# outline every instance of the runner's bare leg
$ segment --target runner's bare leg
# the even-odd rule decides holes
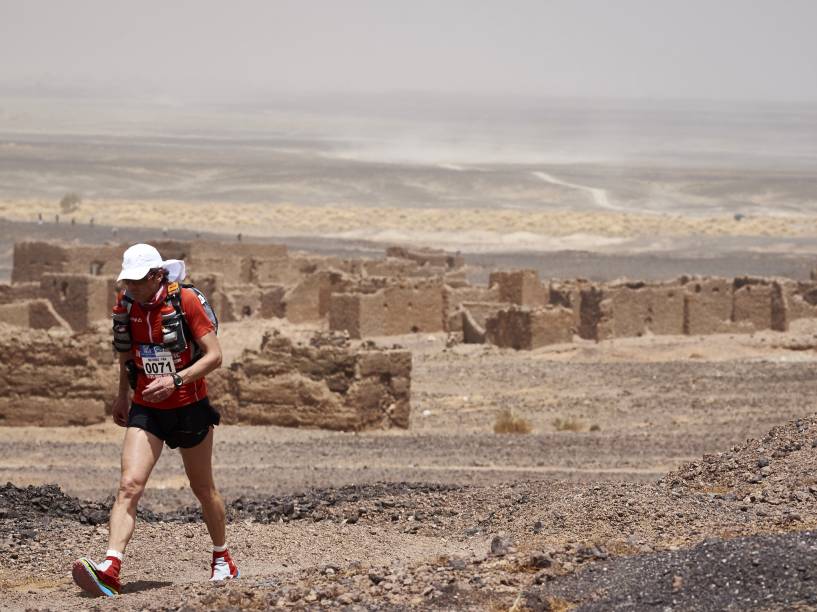
[[[126,429],[121,458],[121,475],[118,493],[111,511],[109,527],[109,548],[123,553],[133,533],[136,519],[136,509],[152,470],[161,455],[163,443],[158,437],[139,428],[130,427]]]
[[[191,488],[193,492],[201,504],[203,518],[213,543],[216,546],[224,546],[226,536],[226,519],[224,503],[213,481],[212,466],[213,429],[211,428],[204,440],[195,447],[186,449],[180,449]]]

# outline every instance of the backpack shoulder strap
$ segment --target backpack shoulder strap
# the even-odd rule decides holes
[[[192,331],[187,321],[182,305],[181,294],[182,288],[187,288],[187,285],[174,282],[168,284],[166,301],[171,304],[180,317],[182,326],[182,330],[186,338],[193,343],[194,349],[193,356],[196,361],[197,355],[200,351],[198,344],[192,336]]]
[[[126,310],[129,315],[134,301],[132,297],[126,292],[124,292],[121,297],[121,300],[126,309]]]

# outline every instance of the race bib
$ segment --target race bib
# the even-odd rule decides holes
[[[155,378],[159,376],[172,374],[176,372],[171,352],[161,346],[151,345],[140,345],[139,349],[144,371],[147,377],[151,378]]]

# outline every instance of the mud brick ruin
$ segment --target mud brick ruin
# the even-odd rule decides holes
[[[496,346],[509,348],[530,350],[544,345],[571,342],[573,337],[574,325],[573,313],[568,309],[560,306],[548,306],[532,309],[513,306],[508,309],[499,311],[486,322],[486,339]]]
[[[534,270],[492,272],[487,287],[467,283],[463,257],[443,251],[389,247],[384,259],[345,259],[289,253],[283,245],[194,241],[160,241],[155,243],[165,257],[185,259],[192,280],[208,295],[223,322],[247,318],[285,318],[296,323],[315,323],[360,338],[422,332],[464,332],[467,341],[495,341],[504,346],[536,346],[562,340],[570,333],[594,340],[650,334],[697,334],[750,332],[763,329],[786,330],[790,320],[814,316],[817,302],[817,281],[799,282],[788,279],[738,278],[682,278],[662,283],[624,282],[596,283],[580,280],[554,280],[542,282]],[[11,285],[0,286],[0,320],[24,327],[44,328],[60,325],[81,331],[106,318],[113,300],[115,277],[125,245],[86,246],[39,242],[16,243]],[[514,306],[551,312],[530,317],[515,310],[513,315],[498,315]],[[573,313],[569,324],[565,314],[554,315],[550,308],[561,307]],[[520,326],[520,318],[543,323]]]
[[[801,282],[782,278],[680,278],[658,284],[628,281],[596,283],[581,279],[541,280],[533,269],[493,272],[486,286],[468,284],[463,257],[441,251],[389,247],[383,259],[344,259],[289,252],[283,245],[194,241],[156,241],[163,257],[185,259],[191,280],[207,294],[222,322],[250,318],[283,318],[355,339],[423,332],[461,333],[464,341],[527,350],[580,338],[595,341],[652,334],[750,333],[761,330],[786,330],[792,320],[817,317],[817,280]],[[39,242],[16,243],[11,285],[0,285],[0,324],[13,325],[15,342],[0,368],[0,421],[8,423],[39,422],[67,423],[100,421],[116,369],[108,338],[115,283],[125,245],[73,245]],[[293,346],[283,337],[268,337],[259,352],[246,354],[234,367],[211,376],[215,394],[224,403],[225,421],[355,429],[408,426],[411,358],[407,352],[364,351],[335,345]],[[64,384],[59,391],[26,382],[33,363],[47,368]],[[39,410],[56,401],[50,411]],[[34,352],[30,362],[23,353]],[[50,345],[55,354],[44,355]]]
[[[352,349],[343,336],[316,336],[309,346],[297,346],[281,334],[265,334],[259,351],[248,351],[228,370],[220,370],[216,376],[207,378],[226,423],[234,423],[314,427],[350,431],[395,427],[407,428],[409,424],[410,404],[411,352],[406,350]]]
[[[785,330],[792,319],[816,316],[817,281],[799,282],[788,279],[684,277],[661,283],[626,282],[594,283],[579,279],[541,281],[534,269],[492,272],[487,287],[467,283],[463,256],[435,250],[389,247],[383,259],[346,259],[289,253],[283,245],[164,240],[155,243],[165,257],[185,259],[192,280],[207,294],[223,322],[247,318],[285,318],[295,323],[309,323],[345,333],[356,339],[412,333],[457,332],[468,342],[492,342],[500,346],[533,348],[556,342],[570,341],[574,334],[589,340],[657,334],[748,333],[762,329]],[[125,245],[86,246],[39,242],[16,243],[11,285],[0,286],[0,320],[22,327],[88,329],[108,317],[114,294],[114,280]]]
[[[110,312],[116,292],[115,280],[126,245],[91,246],[36,242],[15,244],[12,284],[0,285],[0,324],[16,330],[5,339],[21,338],[0,368],[0,422],[7,424],[83,424],[101,421],[114,392],[118,373],[109,338]],[[329,328],[329,320],[344,312],[333,306],[335,296],[372,300],[378,307],[377,328],[364,315],[362,329],[381,335],[445,329],[445,288],[464,283],[461,258],[436,251],[391,250],[393,256],[378,260],[352,260],[288,253],[286,246],[266,244],[226,244],[198,241],[155,241],[164,257],[185,259],[191,280],[208,295],[222,322],[246,318],[280,318]],[[362,350],[334,344],[299,347],[282,337],[264,338],[260,352],[249,352],[229,370],[222,369],[209,377],[215,403],[224,411],[225,422],[303,426],[353,430],[409,426],[411,357],[407,351]],[[43,377],[57,384],[28,384]],[[360,327],[360,319],[349,318]],[[23,355],[34,354],[28,362]]]
[[[492,275],[491,280],[499,289],[499,295],[512,303],[479,304],[475,310],[480,314],[470,320],[478,325],[477,332],[488,330],[487,341],[514,348],[533,348],[560,341],[575,334],[582,338],[596,341],[649,334],[660,335],[697,335],[721,333],[749,333],[762,330],[786,331],[792,320],[817,317],[817,282],[796,282],[790,279],[741,277],[733,279],[685,277],[662,283],[627,282],[593,283],[582,280],[541,283],[533,270]],[[552,309],[557,307],[571,312],[569,317],[561,310],[558,317]],[[543,326],[549,328],[548,334],[542,331]]]
[[[289,253],[284,245],[163,240],[153,242],[165,258],[185,259],[191,280],[207,294],[222,320],[226,322],[247,318],[285,318],[296,323],[325,321],[334,329],[347,331],[354,337],[408,333],[415,331],[433,332],[447,330],[445,288],[465,285],[462,257],[435,250],[414,250],[395,247],[388,250],[386,258],[378,260],[354,260]],[[108,316],[115,294],[114,280],[126,245],[72,245],[43,242],[15,243],[12,284],[0,287],[0,305],[40,299],[49,300],[55,312],[74,330],[86,329]],[[0,310],[0,320],[26,326],[21,307],[7,311]],[[34,316],[32,327],[50,327],[49,321],[38,321]],[[338,295],[350,296],[347,300],[334,299]]]
[[[24,331],[0,322],[0,350],[3,356],[0,372],[0,425],[36,425],[47,426],[70,425],[85,425],[101,422],[105,417],[106,404],[114,398],[119,379],[109,339],[101,334],[93,333],[66,334],[50,333],[43,330],[30,330]]]

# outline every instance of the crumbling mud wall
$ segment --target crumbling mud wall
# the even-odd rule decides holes
[[[478,304],[499,303],[499,290],[498,286],[489,287],[473,286],[452,287],[446,284],[443,289],[444,308],[447,331],[454,332],[462,331],[462,317],[467,304]],[[484,316],[481,323],[484,327]],[[478,313],[473,314],[478,317]],[[499,309],[497,308],[492,313]]]
[[[108,336],[94,333],[73,334],[35,330],[23,330],[0,323],[0,351],[3,357],[0,361],[0,425],[36,425],[43,426],[86,425],[100,422],[105,419],[106,403],[113,399],[117,388],[118,370]]]
[[[289,320],[296,323],[322,320],[327,317],[330,309],[331,295],[335,293],[343,293],[349,290],[353,285],[353,281],[338,271],[324,270],[310,274],[304,278],[296,285],[286,292],[283,298],[284,316]]]
[[[343,294],[332,294],[330,298],[329,323],[329,329],[333,331],[344,331],[348,333],[350,338],[358,339],[385,335],[385,318],[384,297],[382,292],[372,294],[355,293]]]
[[[693,279],[685,285],[685,316],[684,333],[692,335],[698,335],[730,332],[733,328],[731,321],[733,308],[732,303],[732,281],[722,278]]]
[[[500,311],[486,321],[486,337],[489,342],[500,347],[529,350],[552,344],[572,342],[575,331],[575,322],[572,310],[558,306],[550,306],[535,308],[513,306],[508,309]]]
[[[0,304],[10,304],[15,302],[42,298],[41,282],[29,282],[9,284],[0,284]]]
[[[109,279],[102,277],[83,274],[55,274],[50,273],[42,275],[41,280],[42,295],[51,302],[57,312],[73,329],[78,331],[88,329],[96,322],[109,318],[115,297],[113,285]]]
[[[449,318],[449,332],[463,332],[463,342],[468,343],[483,343],[486,339],[486,324],[489,318],[493,317],[500,311],[509,308],[513,305],[505,302],[463,302],[456,313]]]
[[[782,280],[780,283],[789,321],[805,318],[817,318],[817,282],[800,282],[789,280]]]
[[[741,277],[734,280],[733,307],[732,320],[737,323],[748,322],[755,329],[772,329],[778,331],[786,331],[788,327],[788,305],[785,293],[780,283],[771,279],[751,277]]]
[[[260,261],[286,259],[288,250],[285,245],[261,243],[248,243],[236,242],[226,243],[211,241],[195,241],[188,243],[178,243],[178,251],[173,258],[184,259],[191,273],[201,272],[222,274],[226,283],[231,284],[258,283],[257,269]],[[157,245],[164,258],[171,258],[165,253],[175,250],[170,248],[163,249]]]
[[[581,319],[581,291],[591,286],[591,283],[585,279],[575,279],[573,280],[554,280],[550,282],[548,287],[549,301],[550,305],[559,306],[570,309],[573,313],[576,326],[578,330]]]
[[[463,257],[442,251],[390,247],[383,260],[353,260],[288,253],[285,245],[162,240],[154,243],[167,258],[185,259],[192,278],[208,296],[222,322],[244,319],[282,317],[296,323],[327,324],[331,330],[345,330],[354,338],[424,332],[463,331],[467,304],[495,305],[468,309],[470,338],[481,338],[487,319],[507,303],[536,308],[550,305],[571,310],[574,327],[582,338],[597,340],[655,334],[746,333],[763,329],[786,330],[791,320],[817,316],[817,282],[801,283],[784,279],[742,278],[683,278],[667,283],[622,282],[594,285],[583,279],[541,282],[535,270],[517,270],[491,273],[488,287],[471,286],[466,282]],[[108,316],[115,295],[113,283],[125,245],[84,246],[36,242],[15,244],[14,284],[0,287],[0,305],[43,299],[50,300],[54,311],[75,330],[86,329]],[[40,303],[5,308],[0,318],[23,327],[42,326],[48,318]]]
[[[57,273],[89,274],[96,276],[113,276],[120,270],[123,248],[119,246],[105,245],[74,245],[37,241],[15,242],[13,256],[12,283],[40,281],[44,274]]]
[[[284,245],[161,240],[152,242],[165,257],[185,260],[190,278],[204,291],[222,321],[228,322],[246,318],[284,317],[293,322],[318,324],[329,319],[340,320],[365,335],[388,335],[425,331],[443,331],[447,326],[441,289],[444,283],[457,287],[466,287],[462,257],[441,251],[392,248],[385,260],[346,260],[335,257],[300,255],[290,256]],[[16,244],[12,289],[0,290],[0,304],[42,298],[50,300],[56,312],[76,330],[85,329],[109,314],[115,294],[114,281],[126,245],[88,246],[41,242],[27,242]],[[359,310],[362,317],[374,316],[372,321],[349,322],[349,316],[330,315],[332,295],[352,292],[367,295],[382,291],[380,310],[377,314],[371,298],[362,298]],[[21,307],[5,317],[22,325],[25,319]],[[395,272],[386,276],[372,276],[373,272]],[[344,304],[341,310],[356,310]]]
[[[647,333],[658,334],[682,334],[684,325],[684,292],[681,286],[671,284],[664,286],[650,286],[640,282],[607,285],[594,293],[590,290],[587,294],[588,301],[583,326],[581,308],[579,322],[580,333],[588,333],[587,337],[598,340],[610,338],[642,336]]]
[[[46,329],[57,328],[70,331],[71,327],[54,309],[50,301],[45,299],[35,299],[31,300],[25,300],[7,304],[0,304],[0,322],[19,327],[34,329]]]
[[[650,285],[638,282],[591,286],[582,290],[578,330],[582,338],[600,340],[609,338],[638,336],[648,333],[659,335],[675,334],[702,335],[721,333],[748,333],[766,329],[786,331],[791,320],[805,316],[817,316],[817,307],[810,305],[806,299],[812,299],[817,305],[817,291],[811,294],[804,284],[771,279],[744,277],[735,279],[682,277],[676,281]]]
[[[411,352],[403,350],[378,350],[354,349],[342,338],[336,336],[318,337],[308,346],[297,346],[281,334],[265,334],[259,351],[248,351],[228,369],[208,380],[214,404],[221,408],[226,422],[320,428],[351,431],[397,427],[408,428],[410,413]]]
[[[549,287],[542,284],[539,279],[538,272],[534,270],[516,270],[512,271],[492,272],[489,277],[489,286],[497,288],[499,295],[499,301],[526,306],[544,306],[550,302]]]
[[[384,301],[385,315],[384,319],[385,335],[395,335],[420,332],[436,332],[445,331],[445,319],[443,289],[442,284],[430,283],[426,284],[410,285],[405,284],[388,287],[384,290]]]
[[[332,294],[329,303],[329,330],[334,331],[345,331],[353,338],[426,332],[431,333],[445,331],[446,327],[443,285],[435,282],[413,284],[404,282],[387,286],[372,293],[364,293]]]

